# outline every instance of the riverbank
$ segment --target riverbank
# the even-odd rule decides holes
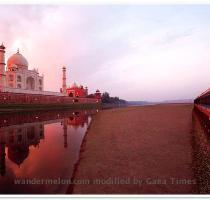
[[[93,120],[83,143],[80,155],[80,159],[76,168],[73,181],[81,184],[75,184],[69,188],[68,192],[76,194],[189,194],[196,193],[196,186],[192,167],[193,153],[191,142],[192,142],[192,136],[191,132],[192,126],[192,112],[193,104],[166,104],[164,105],[158,105],[135,107],[128,107],[101,111],[93,117]]]
[[[99,103],[75,103],[73,104],[35,104],[1,104],[0,107],[0,114],[12,113],[23,112],[40,111],[59,110],[66,110],[66,109],[70,110],[75,109],[73,110],[90,109],[99,109],[101,108],[101,104]]]
[[[107,109],[120,108],[126,107],[129,105],[125,104],[114,104],[102,103],[101,106],[102,104],[101,108],[103,109]]]

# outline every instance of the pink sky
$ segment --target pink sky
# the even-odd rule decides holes
[[[118,96],[121,98],[129,100],[150,100],[154,101],[170,99],[181,99],[194,98],[199,94],[210,86],[210,24],[209,20],[210,14],[210,6],[33,6],[2,6],[0,8],[0,40],[3,41],[6,47],[6,58],[15,53],[18,47],[28,61],[30,69],[38,68],[40,73],[44,74],[45,80],[44,79],[45,90],[58,91],[61,86],[61,78],[62,74],[61,69],[64,64],[67,68],[67,79],[69,85],[75,81],[79,84],[89,87],[90,92],[94,92],[97,88],[102,91],[107,91],[113,96]]]

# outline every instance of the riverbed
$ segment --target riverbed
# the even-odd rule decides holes
[[[185,194],[208,193],[207,184],[205,175],[208,173],[195,169],[204,157],[205,154],[198,160],[197,152],[203,150],[199,148],[200,141],[196,142],[197,149],[195,149],[195,136],[198,126],[194,126],[195,121],[193,117],[193,104],[164,104],[160,105],[154,105],[139,107],[131,107],[107,110],[104,110],[95,115],[82,147],[83,149],[80,155],[80,161],[75,173],[74,180],[86,180],[85,184],[76,184],[68,191],[77,194]],[[198,179],[199,175],[195,173],[203,175],[201,180]],[[200,135],[206,134],[200,130]],[[208,147],[206,143],[200,146]]]

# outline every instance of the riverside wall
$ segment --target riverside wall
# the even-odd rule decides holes
[[[47,104],[45,105],[54,104],[84,104],[99,103],[100,101],[100,100],[92,98],[76,98],[65,96],[48,95],[36,94],[17,93],[5,92],[0,92],[0,103],[1,105],[14,104]]]

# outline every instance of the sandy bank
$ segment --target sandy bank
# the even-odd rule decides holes
[[[166,105],[159,105],[139,107],[131,107],[116,109],[102,111],[95,116],[83,144],[80,161],[75,173],[74,180],[80,182],[80,184],[75,184],[73,188],[73,193],[78,194],[169,194],[195,193],[195,181],[192,168],[192,144],[191,146],[192,136],[191,132],[192,126],[192,111],[193,105],[188,104],[168,104]],[[85,184],[81,184],[82,180]]]

